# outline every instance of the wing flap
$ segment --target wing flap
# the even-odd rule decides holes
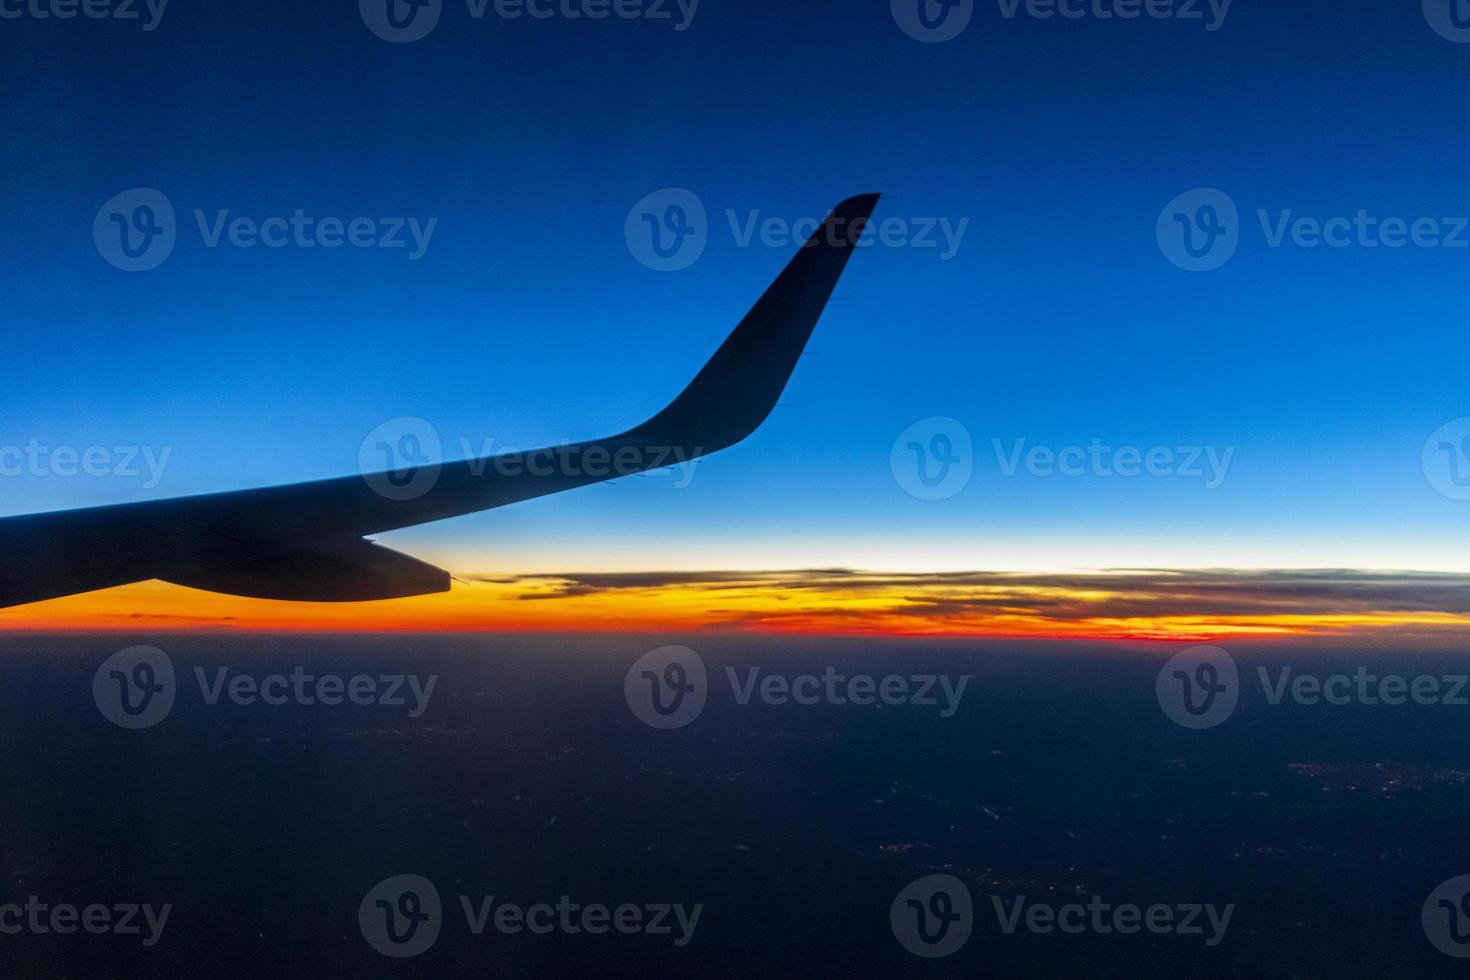
[[[450,587],[450,574],[434,566],[363,539],[337,546],[310,548],[165,578],[173,584],[219,593],[265,599],[319,602],[350,602],[400,598],[446,592]]]

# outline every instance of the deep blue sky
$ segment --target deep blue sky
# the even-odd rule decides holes
[[[1195,22],[1004,19],[992,0],[955,41],[922,45],[899,30],[886,0],[705,0],[684,33],[665,22],[474,19],[454,0],[425,40],[391,45],[370,33],[352,2],[204,4],[173,0],[155,31],[116,21],[0,20],[6,232],[0,239],[7,365],[0,444],[171,446],[166,479],[151,491],[132,478],[0,478],[0,512],[15,513],[353,473],[364,435],[391,416],[424,416],[454,449],[461,438],[521,446],[606,434],[641,420],[679,390],[790,255],[788,249],[736,246],[723,214],[813,217],[849,193],[884,191],[880,217],[969,219],[959,255],[881,246],[858,254],[779,410],[753,440],[703,464],[686,490],[662,480],[633,480],[394,536],[400,546],[462,570],[670,566],[1046,567],[1140,565],[1470,567],[1463,541],[1470,505],[1437,494],[1421,472],[1420,451],[1436,427],[1470,413],[1464,297],[1470,289],[1470,249],[1267,248],[1254,210],[1315,216],[1446,217],[1470,214],[1462,153],[1470,49],[1431,32],[1419,5],[1237,0],[1217,32]],[[989,441],[1236,447],[1227,481],[1209,492],[1193,479],[1002,478]],[[204,248],[193,209],[215,214],[438,218],[426,256],[411,263],[402,251]],[[975,479],[958,497],[931,503],[908,496],[889,473],[889,446],[906,425],[931,415],[961,419],[976,439]],[[1167,201],[1195,187],[1220,187],[1238,203],[1244,226],[1239,254],[1218,272],[1184,273],[1161,255],[1154,225]],[[713,219],[709,250],[687,271],[654,273],[629,255],[623,222],[638,199],[671,185],[697,192]],[[92,241],[92,218],[112,195],[139,186],[162,190],[179,213],[179,244],[159,269],[129,274],[104,263]]]

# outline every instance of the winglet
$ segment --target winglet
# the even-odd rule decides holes
[[[752,433],[773,410],[879,200],[878,193],[850,197],[835,208],[683,392],[655,417],[617,438],[659,442],[666,446],[697,447],[706,454],[739,442]]]

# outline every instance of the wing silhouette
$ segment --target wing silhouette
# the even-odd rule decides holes
[[[773,410],[879,198],[873,193],[839,203],[687,387],[672,403],[643,424],[605,439],[427,467],[420,471],[377,473],[305,483],[0,519],[0,608],[152,579],[228,594],[307,601],[359,601],[443,592],[450,587],[447,572],[365,540],[366,536],[489,509],[667,465],[673,458],[692,459],[731,446],[751,434]]]

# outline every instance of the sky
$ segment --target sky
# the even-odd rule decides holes
[[[453,596],[335,610],[225,599],[150,584],[0,613],[4,626],[80,625],[138,614],[190,623],[552,625],[671,621],[778,629],[791,618],[719,614],[732,570],[761,609],[819,593],[800,629],[845,629],[834,608],[883,600],[865,626],[888,631],[894,609],[926,630],[1072,631],[1050,604],[1025,604],[1025,623],[957,613],[952,600],[992,596],[996,584],[943,577],[966,572],[1023,573],[1029,590],[1053,588],[1052,575],[1138,570],[1313,569],[1470,573],[1461,470],[1470,473],[1464,296],[1470,263],[1470,203],[1453,140],[1470,122],[1460,103],[1470,46],[1438,4],[1161,3],[1173,16],[1113,17],[1129,0],[1063,4],[1076,18],[998,0],[961,5],[944,41],[922,27],[915,0],[626,4],[643,16],[589,19],[597,0],[557,0],[544,19],[448,0],[422,39],[391,42],[378,3],[132,6],[140,18],[42,17],[52,0],[0,0],[6,233],[0,239],[8,377],[0,392],[0,515],[19,514],[354,474],[369,433],[400,418],[425,419],[450,458],[605,435],[644,420],[680,390],[793,253],[790,236],[745,232],[817,219],[843,197],[877,190],[893,235],[856,254],[779,408],[754,437],[683,474],[633,478],[380,538],[462,577]],[[298,213],[312,221],[361,219],[401,247],[268,247],[220,229],[241,217],[260,227]],[[131,214],[141,187],[174,210],[172,246],[153,269],[132,272],[108,241],[110,213]],[[641,213],[663,213],[674,188],[703,208],[703,252],[664,272],[637,236]],[[1095,610],[1087,630],[1149,635],[1133,618],[1185,616],[1189,633],[1260,626],[1259,606],[1210,607],[1211,626],[1171,601],[1157,608]],[[965,485],[935,500],[899,464],[939,432],[968,439]],[[1395,584],[1369,614],[1397,622],[1407,604],[1429,629],[1464,612],[1437,587],[1407,603]],[[579,575],[693,572],[703,578],[597,590],[616,610],[597,605]],[[1208,204],[1230,230],[1199,272],[1171,229],[1205,235]],[[56,449],[107,449],[105,475],[58,475]],[[1080,450],[1157,455],[1159,475],[1123,475]],[[1288,615],[1340,616],[1343,593],[1329,590]],[[1342,246],[1318,244],[1300,218],[1337,226]],[[1151,578],[1123,594],[1171,598],[1179,589]],[[1044,457],[1071,449],[1081,475],[1051,471]],[[1067,579],[1074,594],[1111,594],[1112,581]],[[1416,242],[1385,246],[1393,220],[1418,229]],[[25,446],[42,446],[44,464],[8,465]],[[881,588],[821,573],[878,575]]]

